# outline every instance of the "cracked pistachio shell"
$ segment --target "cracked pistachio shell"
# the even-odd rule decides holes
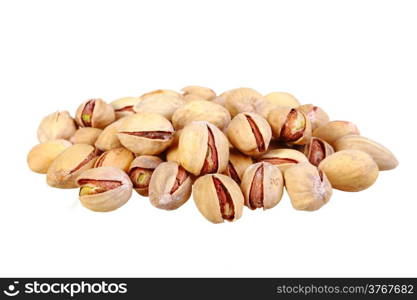
[[[311,164],[318,166],[321,161],[325,158],[329,156],[334,153],[334,150],[332,146],[325,141],[321,139],[316,137],[312,137],[309,143],[305,145],[303,151],[306,156]]]
[[[140,97],[124,97],[115,100],[110,103],[114,109],[115,113],[116,120],[117,120],[126,116],[129,116],[135,114],[134,107],[141,99],[138,98]]]
[[[315,106],[311,104],[306,104],[298,107],[298,109],[305,113],[307,117],[308,117],[310,121],[312,126],[312,130],[314,130],[328,123],[329,121],[329,117],[327,113],[321,108],[317,106]]]
[[[135,158],[132,162],[128,171],[130,177],[136,192],[143,196],[148,196],[148,191],[150,179],[152,175],[154,170],[157,166],[164,161],[157,156],[143,155],[144,156],[139,156]],[[140,178],[136,177],[135,179],[134,171],[138,169],[142,169],[143,171]],[[141,184],[138,182],[139,178],[142,182]]]
[[[122,145],[129,150],[139,155],[155,155],[160,153],[170,146],[173,139],[174,130],[171,123],[161,115],[152,113],[139,113],[125,118],[118,130],[118,134],[117,135]],[[151,134],[139,136],[138,133]],[[163,134],[160,136],[156,135]]]
[[[304,162],[308,162],[307,157],[301,152],[297,150],[291,149],[275,149],[270,151],[269,151],[260,157],[257,161],[262,161],[271,163],[271,164],[275,165],[283,172],[290,167],[296,164]]]
[[[229,155],[229,160],[228,165],[226,169],[223,174],[226,175],[230,177],[234,180],[240,185],[243,174],[248,167],[253,164],[253,161],[251,157],[243,154],[238,151],[234,149],[231,149]]]
[[[47,181],[48,185],[58,188],[77,188],[76,178],[84,171],[93,167],[95,162],[99,155],[98,151],[93,146],[84,144],[75,144],[65,149],[52,163],[48,169],[47,174]]]
[[[94,168],[103,167],[115,167],[120,169],[126,172],[129,168],[131,163],[135,157],[133,153],[125,148],[121,147],[122,148],[117,148],[109,150],[101,154],[94,164]]]
[[[299,101],[292,95],[288,93],[282,92],[273,92],[265,96],[263,101],[261,101],[256,105],[255,109],[257,113],[267,119],[269,112],[276,108],[282,107],[283,106],[287,107],[296,108],[300,105]]]
[[[241,187],[245,200],[245,205],[252,209],[260,208],[261,207],[265,210],[275,207],[280,201],[282,197],[284,184],[283,176],[281,171],[278,167],[266,162],[259,162],[248,167],[244,173],[242,178]],[[263,168],[262,173],[258,172]]]
[[[273,136],[278,139],[282,141],[290,144],[303,145],[309,142],[312,133],[311,124],[307,116],[301,111],[297,109],[289,107],[285,107],[281,106],[276,108],[269,113],[267,120],[271,127]],[[289,134],[294,135],[290,138]],[[288,126],[287,130],[284,129]]]
[[[37,136],[40,143],[45,142],[49,140],[64,139],[69,140],[77,130],[74,120],[67,111],[58,111],[45,117],[41,122],[38,128],[37,132]]]
[[[103,129],[110,124],[115,121],[115,113],[112,105],[107,103],[101,99],[89,99],[83,103],[79,106],[76,112],[76,120],[77,124],[81,127],[91,127]],[[83,118],[84,114],[84,110],[88,104],[94,102],[94,106],[90,114],[90,124],[87,124]]]
[[[70,142],[74,144],[83,144],[94,145],[99,136],[102,132],[102,130],[97,128],[88,127],[84,127],[78,129],[71,138]]]
[[[187,86],[180,90],[183,92],[182,96],[184,100],[188,102],[189,101],[199,98],[203,100],[211,100],[215,98],[216,97],[216,93],[211,89],[206,87],[196,86]]]
[[[181,165],[189,172],[197,176],[201,175],[206,159],[207,154],[211,153],[209,145],[209,132],[211,131],[213,137],[214,147],[216,149],[217,159],[217,170],[209,173],[220,173],[224,172],[227,166],[229,158],[229,145],[228,140],[224,133],[211,123],[202,121],[197,121],[191,123],[185,127],[183,129],[180,136],[178,149],[180,158]]]
[[[194,184],[193,189],[193,197],[196,205],[201,214],[208,220],[213,223],[223,223],[224,220],[233,221],[238,220],[242,215],[244,201],[244,197],[238,184],[229,177],[219,174],[207,174],[197,179]],[[214,182],[213,177],[220,181],[225,190],[224,192],[230,196],[227,202],[229,207],[231,207],[233,212],[232,216],[227,218],[222,213],[222,207],[224,207],[221,202],[218,191],[216,189]]]
[[[301,163],[291,167],[285,171],[284,176],[286,190],[291,200],[293,207],[298,210],[314,211],[320,208],[328,202],[332,194],[332,187],[325,173],[320,170],[316,167],[308,163]]]
[[[398,161],[392,152],[382,145],[376,142],[364,137],[357,135],[348,135],[339,139],[334,142],[335,149],[336,151],[347,150],[351,149],[354,150],[359,150],[368,153],[373,159],[377,164],[380,171],[385,170],[389,170],[393,169],[398,166]]]
[[[220,95],[220,97],[224,98],[224,105],[231,115],[233,117],[242,112],[256,112],[256,106],[262,101],[264,101],[264,97],[257,91],[250,88],[238,88],[236,89],[228,90]]]
[[[348,121],[330,121],[324,125],[314,130],[312,134],[314,136],[322,139],[332,145],[335,141],[342,137],[346,135],[359,135],[360,133],[357,127],[352,123]]]
[[[29,153],[27,157],[27,162],[30,169],[34,172],[42,174],[46,174],[49,167],[59,154],[63,152],[64,150],[72,145],[69,141],[61,139],[56,140],[50,140],[37,145],[32,148]]]
[[[130,199],[132,192],[132,184],[125,172],[117,168],[111,167],[101,167],[84,171],[77,179],[77,183],[81,186],[79,199],[83,206],[93,211],[100,212],[106,212],[116,210],[122,206]],[[95,181],[106,182],[106,181],[117,182],[121,185],[98,194],[86,195],[81,195],[81,190],[86,184],[81,184],[85,181],[89,181],[90,179],[93,186]]]
[[[125,119],[127,117],[124,117],[107,126],[100,134],[97,139],[94,146],[102,151],[107,151],[116,148],[122,147],[122,144],[121,144],[117,135],[118,134],[118,130],[122,123]]]
[[[181,97],[181,94],[175,91],[167,89],[156,89],[158,90],[154,90],[141,95],[139,98],[141,99],[139,100],[144,100],[151,97],[163,95],[167,95],[177,97]]]
[[[371,186],[377,179],[379,171],[377,165],[370,155],[365,152],[357,150],[342,150],[331,155],[319,163],[319,168],[326,174],[333,188],[344,191],[355,192],[363,190]]]
[[[169,95],[154,95],[156,96],[149,97],[137,103],[134,108],[135,112],[140,113],[156,113],[161,115],[165,117],[166,119],[171,120],[173,113],[180,107],[185,104],[185,101],[181,98],[177,96]]]
[[[191,196],[192,182],[191,178],[185,170],[175,162],[164,162],[159,164],[153,172],[149,185],[149,198],[152,205],[158,208],[168,210],[173,210],[178,208],[184,204]]]
[[[175,129],[177,130],[182,128],[194,121],[205,121],[209,122],[213,124],[222,130],[227,127],[230,122],[231,118],[229,112],[222,106],[213,102],[203,100],[205,101],[191,101],[185,104],[179,108],[175,111],[172,117],[172,122]]]
[[[232,145],[244,154],[252,156],[259,156],[267,151],[272,135],[271,128],[267,121],[262,117],[255,113],[240,113],[233,118],[226,131],[227,136]]]

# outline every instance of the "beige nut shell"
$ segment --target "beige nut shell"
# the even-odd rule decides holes
[[[333,145],[334,142],[340,138],[346,135],[359,135],[360,133],[356,125],[348,121],[330,121],[324,125],[314,130],[312,134],[313,136],[318,137],[324,140],[330,144]]]
[[[57,111],[43,118],[38,128],[37,132],[37,136],[40,143],[45,142],[49,140],[64,139],[69,140],[74,133],[76,132],[77,128],[74,120],[67,111]]]
[[[70,142],[74,144],[85,144],[94,145],[98,138],[102,132],[102,130],[97,128],[89,127],[81,127],[76,131],[72,137],[71,136]]]
[[[316,130],[315,129],[325,125],[326,124],[330,121],[328,114],[321,108],[313,105],[311,104],[306,104],[298,107],[298,109],[305,113],[311,122],[312,130]]]
[[[94,108],[91,120],[91,127],[103,129],[108,125],[115,121],[115,113],[112,105],[107,103],[101,99],[89,99],[81,104],[78,108],[76,112],[76,121],[80,127],[85,127],[82,118],[82,113],[87,103],[91,100],[95,100]]]
[[[95,147],[101,150],[102,151],[107,151],[116,148],[122,147],[122,144],[121,144],[117,135],[118,131],[119,128],[124,121],[126,117],[124,117],[107,126],[106,128],[102,130],[95,143]]]
[[[182,93],[183,92],[182,96],[185,101],[191,101],[191,99],[196,99],[197,97],[201,99],[207,100],[211,100],[215,98],[216,97],[216,93],[211,89],[206,87],[196,86],[188,86],[181,89]]]
[[[178,97],[181,97],[181,94],[175,91],[167,89],[158,89],[142,94],[139,98],[140,100],[144,100],[151,97],[162,95],[166,95]]]
[[[253,89],[249,88],[237,88],[235,89],[229,90],[221,94],[220,97],[224,99],[224,104],[225,108],[229,111],[232,117],[233,117],[242,112],[256,112],[256,107],[261,101],[265,101],[263,95]]]
[[[49,167],[52,163],[64,150],[72,145],[69,141],[61,139],[56,140],[50,140],[37,145],[32,148],[28,154],[27,158],[27,162],[30,169],[34,172],[42,174],[46,174]]]
[[[287,169],[295,164],[304,162],[308,162],[308,158],[301,152],[297,150],[292,149],[288,149],[284,148],[286,149],[274,149],[269,151],[263,155],[257,160],[262,161],[270,158],[285,159],[290,159],[296,161],[298,163],[288,162],[277,164],[273,164],[276,165],[283,173]]]
[[[134,108],[135,112],[140,113],[156,113],[161,115],[165,117],[166,119],[171,120],[174,113],[178,108],[185,104],[185,101],[181,98],[177,96],[169,95],[158,95],[151,97],[149,97],[137,103]]]
[[[273,92],[265,96],[263,101],[261,101],[257,104],[255,108],[256,112],[265,118],[267,118],[270,111],[271,111],[282,106],[296,108],[300,105],[299,101],[292,95],[288,93],[284,92]]]
[[[131,172],[131,171],[136,168],[148,169],[153,171],[157,166],[163,162],[164,161],[157,156],[143,155],[142,156],[138,156],[132,161],[128,171],[129,176]],[[134,184],[134,188],[136,192],[143,196],[148,196],[148,192],[149,186],[144,188],[135,187],[135,185]]]
[[[129,116],[135,114],[135,112],[133,109],[136,104],[142,100],[138,97],[125,97],[114,100],[110,103],[111,104],[115,112],[116,121],[117,120],[126,116]],[[122,109],[129,107],[128,108],[132,107],[130,108],[132,109],[124,110]]]
[[[229,163],[232,164],[232,165],[236,172],[239,177],[240,181],[242,178],[243,174],[248,167],[253,164],[253,161],[251,157],[243,154],[238,151],[235,149],[231,149],[229,155]],[[227,169],[224,173],[226,175],[230,177],[231,177],[231,173],[230,175]]]
[[[94,168],[103,167],[115,167],[120,169],[126,172],[129,168],[131,163],[135,157],[132,152],[122,147],[118,148],[112,149],[101,154],[94,164]]]

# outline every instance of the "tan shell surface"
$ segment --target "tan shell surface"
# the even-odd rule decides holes
[[[122,147],[118,148],[115,148],[105,152],[97,159],[94,166],[95,168],[102,167],[115,167],[127,172],[129,168],[131,163],[135,157],[132,152]]]
[[[49,140],[33,147],[28,154],[27,158],[27,162],[30,169],[35,172],[42,174],[46,174],[48,169],[52,163],[64,150],[72,145],[69,141],[61,139],[56,140]]]
[[[326,141],[331,145],[337,140],[342,137],[346,135],[359,135],[360,133],[356,125],[348,121],[330,121],[324,125],[314,130],[312,134],[313,136],[318,137]]]
[[[231,115],[233,117],[242,112],[256,112],[256,107],[260,102],[264,100],[263,95],[253,89],[249,88],[237,88],[235,89],[229,90],[221,94],[220,97],[224,98],[224,105]]]
[[[37,134],[38,139],[40,143],[45,142],[49,140],[64,139],[68,140],[73,136],[77,129],[74,119],[70,115],[67,111],[57,111],[43,118],[41,122],[38,127]]]
[[[91,100],[95,100],[95,104],[91,121],[91,127],[103,129],[110,124],[115,121],[115,113],[112,105],[107,103],[101,99],[89,99],[82,103],[78,108],[76,112],[76,121],[80,127],[85,127],[82,121],[82,113],[87,103]]]
[[[107,151],[116,148],[122,147],[122,144],[121,144],[117,135],[118,134],[118,130],[122,123],[124,122],[125,118],[122,118],[109,125],[104,129],[103,130],[98,137],[95,143],[95,147],[101,150],[102,151]]]
[[[206,87],[196,86],[188,86],[181,89],[183,93],[183,97],[186,101],[190,101],[186,99],[191,96],[196,96],[206,100],[211,100],[215,98],[216,97],[216,93],[211,89]]]
[[[159,114],[165,117],[166,119],[171,120],[172,116],[176,110],[180,107],[185,104],[185,101],[181,98],[177,96],[169,95],[157,95],[155,96],[149,97],[139,102],[135,105],[134,110],[138,113],[154,113]]]
[[[95,143],[102,132],[102,129],[90,127],[80,127],[74,134],[70,139],[71,143],[76,144],[82,144],[95,145]]]
[[[140,100],[144,100],[151,97],[162,95],[168,95],[172,96],[181,97],[181,94],[173,90],[165,89],[158,89],[142,94],[139,98]]]
[[[260,157],[258,160],[261,161],[266,158],[273,158],[290,159],[298,161],[298,163],[307,162],[308,162],[308,160],[306,156],[301,152],[297,150],[283,148],[285,149],[274,149],[269,151]],[[296,163],[281,163],[283,164],[276,165],[282,172],[286,172],[284,171],[295,164]]]
[[[229,155],[229,162],[232,164],[240,179],[242,179],[243,174],[248,167],[253,164],[253,161],[251,157],[245,155],[234,149],[231,149]]]
[[[312,130],[316,130],[315,129],[325,125],[326,124],[330,121],[328,114],[321,108],[313,105],[311,104],[306,104],[298,107],[298,109],[305,113],[307,117],[308,117],[310,121],[312,126]]]
[[[134,107],[141,99],[138,97],[124,97],[115,100],[110,103],[115,111],[115,115],[116,119],[117,120],[126,116],[129,116],[134,114],[136,112],[132,111],[116,111],[127,107],[132,106]]]

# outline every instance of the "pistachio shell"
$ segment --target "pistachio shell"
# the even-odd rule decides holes
[[[29,153],[27,157],[27,162],[30,169],[34,172],[42,174],[46,174],[49,167],[59,154],[63,152],[64,150],[72,145],[69,141],[61,139],[56,140],[50,140],[37,145],[32,148]]]
[[[363,190],[371,186],[376,180],[378,176],[378,167],[370,155],[362,151],[356,150],[342,150],[331,155],[319,163],[319,168],[326,174],[333,188],[345,191],[354,192]]]
[[[74,120],[67,111],[60,111],[62,112],[57,111],[57,112],[51,114],[45,117],[41,122],[38,128],[37,134],[39,142],[41,143],[45,142],[49,140],[64,139],[69,139],[75,132],[77,128],[76,127]]]
[[[71,143],[76,144],[83,144],[94,145],[97,139],[102,132],[102,130],[97,128],[87,127],[83,127],[85,128],[79,128],[70,139]]]
[[[359,135],[360,133],[357,127],[353,123],[346,121],[330,121],[324,125],[314,130],[312,135],[316,137],[320,138],[332,145],[335,141],[342,137],[346,135]]]
[[[154,90],[150,92],[143,94],[139,97],[141,101],[151,97],[162,95],[166,95],[178,97],[181,97],[181,94],[175,91],[166,89],[157,89],[159,90]]]
[[[122,148],[118,148],[112,149],[103,153],[96,161],[93,168],[104,167],[115,167],[120,169],[126,172],[129,168],[131,163],[135,157],[133,153],[125,148],[121,147]]]
[[[89,99],[83,103],[79,106],[76,112],[76,121],[80,127],[91,127],[103,129],[103,128],[115,121],[115,113],[112,105],[108,104],[101,99]],[[90,101],[94,101],[94,105],[92,113],[90,117],[90,125],[87,125],[83,119],[83,113],[84,109]]]
[[[224,92],[219,96],[225,99],[224,105],[231,115],[233,117],[242,112],[255,112],[257,104],[264,100],[264,97],[258,92],[250,88],[237,88]]]
[[[124,117],[107,126],[101,133],[98,137],[95,143],[95,147],[101,150],[102,151],[107,151],[116,148],[122,147],[122,144],[121,144],[117,135],[119,128],[124,121],[126,117]]]
[[[141,99],[138,98],[140,97],[125,97],[117,99],[110,103],[113,107],[115,114],[116,120],[117,120],[126,116],[132,115],[135,114],[134,107]]]
[[[145,99],[137,103],[134,108],[135,112],[140,113],[155,113],[160,114],[166,118],[166,119],[171,120],[173,113],[180,107],[185,104],[185,101],[181,98],[177,96],[169,95],[157,95],[152,97],[148,97]]]
[[[208,88],[199,86],[187,86],[180,90],[183,92],[183,97],[185,101],[190,101],[190,98],[194,98],[196,96],[202,99],[207,100],[211,100],[215,98],[216,97],[216,93],[212,90]]]
[[[296,98],[292,95],[288,93],[282,92],[274,92],[265,96],[263,100],[258,103],[255,108],[256,112],[265,118],[267,118],[270,112],[274,109],[284,106],[284,107],[297,108],[300,104]]]
[[[223,174],[228,176],[235,180],[235,181],[240,185],[243,174],[245,171],[253,162],[252,158],[243,154],[238,151],[234,149],[231,149],[229,155],[229,162],[227,167]]]
[[[148,171],[150,176],[151,177],[155,168],[160,164],[163,162],[159,157],[155,156],[143,155],[144,156],[139,156],[135,158],[132,162],[128,171],[129,176],[130,176],[136,192],[143,196],[148,196],[148,192],[149,184],[145,187],[139,187],[135,181],[136,180],[138,180],[132,177],[132,173],[135,169],[139,168]]]
[[[298,109],[305,113],[307,117],[308,117],[310,121],[312,126],[312,130],[314,130],[319,127],[323,126],[329,122],[329,117],[325,111],[319,107],[315,106],[311,104],[306,104],[298,107]]]
[[[277,166],[283,172],[290,167],[296,164],[304,162],[308,162],[307,158],[302,152],[292,149],[276,149],[269,151],[260,157],[258,160],[259,161],[269,162],[270,163]]]
[[[334,150],[332,146],[325,141],[321,139],[316,137],[312,137],[309,143],[305,145],[304,151],[303,151],[306,156],[311,164],[318,166],[321,161],[325,158],[329,156],[334,153]]]

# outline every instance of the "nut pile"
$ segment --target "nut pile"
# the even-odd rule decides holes
[[[328,116],[322,108],[310,104],[302,105],[289,93],[275,92],[264,96],[251,88],[238,88],[227,91],[218,96],[209,88],[194,86],[182,88],[182,93],[169,90],[156,90],[137,97],[126,97],[107,103],[100,99],[91,99],[79,105],[74,120],[67,111],[51,113],[42,120],[38,129],[39,144],[32,148],[27,157],[28,165],[32,171],[46,175],[48,185],[58,188],[79,188],[79,198],[83,206],[91,210],[102,212],[115,210],[125,204],[131,197],[133,189],[142,196],[148,196],[152,205],[160,209],[173,210],[183,205],[192,194],[197,208],[206,219],[214,223],[237,220],[241,217],[244,205],[251,209],[271,209],[280,202],[285,187],[294,209],[312,211],[318,209],[329,201],[333,188],[344,191],[354,192],[366,189],[376,181],[379,171],[394,169],[399,164],[392,153],[382,145],[360,135],[357,127],[349,121],[330,121]]]

